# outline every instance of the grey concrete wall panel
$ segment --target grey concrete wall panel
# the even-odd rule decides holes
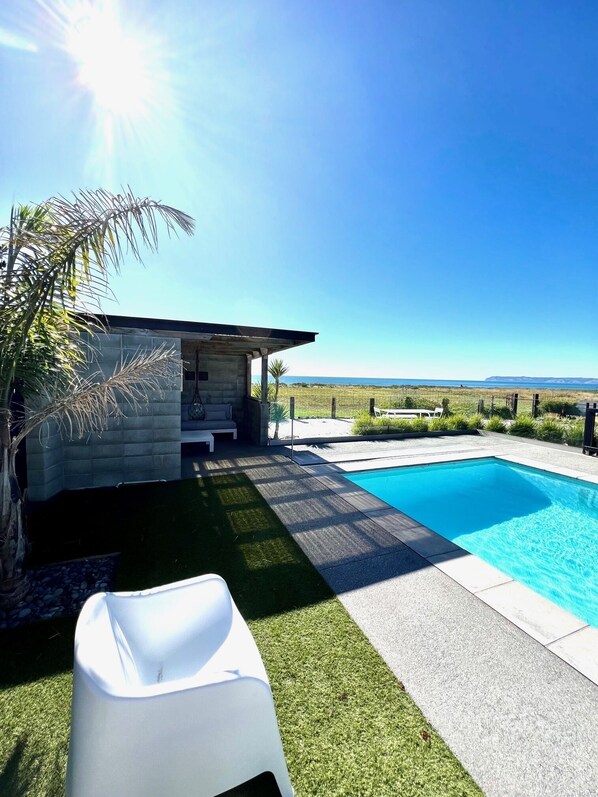
[[[44,500],[61,490],[114,485],[124,481],[139,481],[180,478],[180,375],[175,368],[170,378],[161,380],[160,390],[151,391],[147,399],[134,408],[126,402],[118,402],[123,416],[107,418],[104,431],[76,440],[63,440],[55,429],[44,435],[43,443],[32,437],[28,444],[28,476],[31,500]],[[93,340],[93,356],[84,375],[91,375],[101,369],[104,374],[111,374],[123,359],[129,359],[141,351],[153,349],[163,344],[180,355],[180,340],[136,333],[132,334],[99,333]]]

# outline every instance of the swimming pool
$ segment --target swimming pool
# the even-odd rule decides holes
[[[598,486],[588,482],[493,458],[428,465],[406,466],[392,469],[345,474],[346,478],[471,553],[477,556],[589,624],[598,627]]]

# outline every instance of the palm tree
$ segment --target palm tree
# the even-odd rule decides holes
[[[273,403],[278,406],[278,397],[280,381],[281,377],[288,372],[288,368],[281,359],[277,358],[272,361],[267,370],[274,380],[275,389]],[[278,439],[279,427],[280,421],[285,419],[286,417],[284,410],[282,411],[284,412],[276,411],[274,416],[275,428],[273,439]]]
[[[180,230],[192,235],[194,222],[187,214],[154,200],[137,198],[128,190],[116,195],[102,189],[73,193],[73,198],[53,197],[37,206],[25,205],[12,208],[9,225],[0,229],[0,601],[7,605],[16,603],[27,590],[26,558],[28,545],[24,521],[23,497],[17,479],[15,463],[18,448],[28,434],[50,420],[55,421],[70,437],[104,429],[108,417],[120,414],[123,402],[133,407],[160,386],[176,365],[173,349],[163,348],[132,358],[106,378],[100,372],[84,379],[79,375],[83,366],[88,365],[99,324],[90,309],[99,310],[101,299],[109,295],[108,276],[119,271],[126,254],[141,260],[139,242],[152,251],[157,251],[159,221],[170,235]]]

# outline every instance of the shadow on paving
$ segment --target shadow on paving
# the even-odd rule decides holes
[[[342,491],[329,489],[329,475],[314,476],[280,453],[247,457],[203,460],[193,459],[186,462],[187,473],[194,469],[199,475],[207,473],[233,473],[242,469],[262,495],[314,566],[321,572],[343,565],[364,564],[362,586],[433,566],[403,543],[404,536],[416,537],[422,534],[420,524],[405,516],[394,522],[395,529],[388,530],[365,513],[373,507],[379,512],[388,505],[372,496],[357,500],[355,484],[348,482]],[[379,556],[393,553],[395,569],[376,579],[376,568],[367,564],[368,560],[375,561]]]

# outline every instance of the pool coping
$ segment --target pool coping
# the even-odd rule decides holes
[[[304,470],[414,552],[576,670],[598,686],[598,628],[592,626],[494,567],[348,480],[342,474],[347,473],[492,458],[568,477],[598,485],[598,477],[558,465],[546,465],[516,454],[502,454],[483,448],[473,451],[414,454],[407,462],[405,457],[366,458],[359,456],[342,461],[303,465]]]

